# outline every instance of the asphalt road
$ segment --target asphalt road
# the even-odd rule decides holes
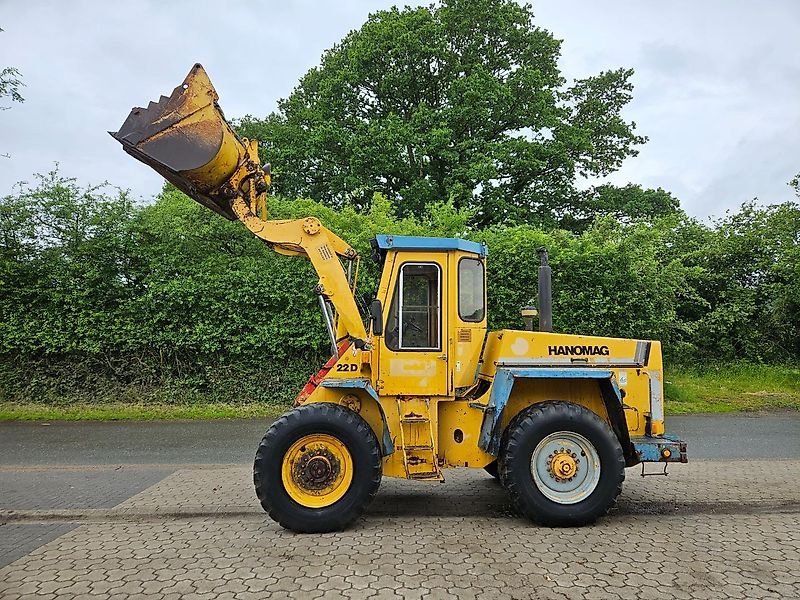
[[[717,598],[800,598],[800,490],[800,413],[672,417],[667,428],[689,442],[690,464],[673,466],[668,477],[641,477],[629,470],[617,506],[594,526],[568,530],[535,527],[518,515],[501,486],[480,469],[448,470],[445,485],[387,479],[362,519],[343,532],[323,535],[295,535],[280,528],[263,513],[253,493],[251,463],[256,445],[269,424],[267,419],[217,421],[0,423],[0,600],[118,598],[122,599],[367,598],[576,599],[678,598],[687,600]]]
[[[267,419],[239,420],[150,422],[70,422],[34,423],[0,422],[0,465],[158,464],[163,465],[204,464],[242,464],[251,462],[260,439],[271,421]],[[689,459],[725,459],[800,458],[800,413],[787,413],[774,414],[674,416],[667,419],[667,430],[689,442]]]

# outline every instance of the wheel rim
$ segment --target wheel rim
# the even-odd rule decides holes
[[[282,463],[282,481],[284,488],[292,500],[305,507],[312,508],[321,508],[332,505],[344,496],[352,483],[353,473],[353,461],[350,453],[342,441],[330,434],[311,434],[302,437],[292,444],[285,454]]]
[[[548,435],[538,443],[532,454],[530,468],[535,483],[544,496],[552,501],[561,504],[575,504],[589,497],[596,488],[600,478],[600,462],[598,454],[592,443],[585,437],[575,432],[561,431]]]

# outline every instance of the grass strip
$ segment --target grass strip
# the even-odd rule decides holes
[[[692,368],[668,369],[665,375],[666,414],[718,413],[781,410],[800,410],[800,368],[792,366],[757,365],[749,364],[724,364]]]
[[[204,420],[267,417],[277,417],[285,411],[288,407],[262,404],[241,404],[201,403],[189,405],[145,404],[82,404],[52,405],[4,402],[0,404],[0,420],[27,421],[54,421],[58,420],[73,421],[85,420],[108,421],[128,420],[143,421],[168,420]]]
[[[729,364],[687,368],[670,368],[665,375],[666,414],[686,414],[794,410],[800,411],[800,367],[744,364]],[[277,417],[289,408],[285,405],[257,403],[207,403],[201,402],[182,404],[134,403],[86,403],[50,404],[30,402],[7,402],[0,402],[0,420],[33,421],[77,420],[97,420],[101,421],[132,420],[230,419],[238,418]]]

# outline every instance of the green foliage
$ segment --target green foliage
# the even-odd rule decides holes
[[[0,310],[0,351],[58,352],[98,352],[124,338],[124,332],[119,329],[118,317],[127,297],[130,282],[135,276],[131,253],[134,242],[132,229],[133,207],[125,192],[107,195],[103,186],[80,189],[74,180],[61,178],[55,171],[39,177],[36,187],[23,186],[17,195],[4,197],[0,205],[0,282],[3,305]]]
[[[368,296],[376,289],[380,272],[369,245],[376,233],[470,238],[488,244],[489,327],[519,328],[519,309],[535,298],[539,246],[547,246],[554,269],[554,326],[559,332],[662,339],[668,363],[688,365],[712,361],[796,364],[800,358],[800,205],[796,202],[764,207],[749,203],[708,226],[688,217],[670,193],[633,184],[578,190],[577,179],[609,175],[645,141],[621,115],[632,98],[632,70],[616,69],[568,83],[558,68],[561,42],[534,24],[532,7],[507,0],[443,0],[430,6],[379,11],[324,54],[275,113],[261,119],[248,116],[235,123],[241,135],[260,140],[263,157],[275,164],[271,219],[316,216],[360,252],[359,288]],[[0,199],[0,403],[41,402],[56,405],[143,403],[177,408],[212,403],[217,415],[239,405],[286,403],[327,357],[327,343],[313,292],[317,279],[307,262],[274,254],[238,224],[225,221],[167,185],[152,205],[136,206],[125,192],[107,185],[84,187],[54,170]],[[20,72],[10,66],[0,70],[0,99],[22,102]],[[679,381],[666,389],[676,400],[716,403]],[[761,372],[737,370],[757,388]],[[800,198],[800,174],[789,183]],[[796,369],[787,384],[797,385]]]
[[[709,237],[686,258],[686,264],[697,267],[700,278],[696,289],[706,308],[694,323],[699,347],[705,353],[715,352],[728,357],[746,356],[758,360],[773,360],[800,355],[800,204],[788,202],[783,204],[762,208],[751,203],[742,205],[738,212],[728,215],[716,223],[715,235]]]
[[[13,67],[4,67],[0,69],[0,99],[8,98],[13,102],[24,102],[24,99],[20,92],[20,88],[24,87],[19,70]],[[0,106],[0,110],[4,110],[10,107]],[[0,28],[0,32],[2,32],[3,28]]]
[[[354,206],[365,211],[376,191],[393,201],[400,215],[425,218],[429,204],[450,200],[455,208],[471,210],[474,225],[529,223],[553,227],[581,198],[575,187],[576,175],[601,176],[612,172],[645,141],[621,115],[632,96],[631,69],[608,71],[567,84],[558,67],[560,44],[549,32],[534,25],[533,7],[508,0],[445,0],[429,7],[380,10],[323,55],[320,65],[306,73],[293,93],[279,103],[279,110],[263,119],[248,116],[238,122],[239,133],[262,142],[263,153],[274,165],[274,190],[286,196],[310,196],[334,207]]]
[[[652,223],[661,218],[670,215],[676,215],[680,212],[678,199],[663,189],[644,189],[640,185],[630,184],[623,187],[617,187],[607,183],[593,188],[575,197],[575,202],[562,216],[559,223],[560,228],[578,232],[584,231],[588,227],[599,217],[609,216],[622,223]]]
[[[142,402],[165,404],[287,403],[326,358],[325,335],[313,292],[317,278],[306,261],[275,255],[237,223],[222,219],[167,185],[153,205],[135,206],[126,193],[108,186],[83,187],[54,171],[0,199],[0,402],[38,401],[52,404]],[[537,247],[547,246],[553,268],[555,328],[562,332],[661,339],[670,364],[728,360],[791,363],[800,359],[798,319],[800,312],[800,205],[791,203],[761,208],[748,204],[709,227],[669,208],[661,218],[627,222],[612,211],[576,232],[523,225],[473,229],[471,212],[450,202],[429,205],[422,217],[398,217],[391,202],[377,194],[365,211],[348,206],[338,211],[312,200],[271,198],[272,218],[318,217],[360,252],[359,290],[369,295],[377,288],[380,267],[372,258],[370,242],[376,233],[464,237],[488,243],[489,309],[491,329],[520,327],[519,309],[536,297]]]
[[[675,320],[674,299],[683,282],[683,267],[677,263],[663,263],[658,255],[664,233],[660,229],[642,225],[627,227],[607,219],[598,221],[580,237],[561,230],[546,232],[527,226],[490,230],[477,236],[490,247],[489,279],[490,309],[490,328],[519,328],[519,308],[535,299],[538,268],[537,247],[547,247],[553,268],[554,308],[554,328],[566,333],[586,333],[624,337],[669,339],[673,337],[672,326]]]
[[[5,67],[0,70],[0,98],[8,97],[15,102],[25,102],[19,90],[24,84],[20,78],[20,72],[15,67]],[[5,109],[9,107],[0,107],[0,109]]]

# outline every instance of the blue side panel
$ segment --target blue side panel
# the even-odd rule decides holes
[[[485,411],[478,443],[481,448],[488,453],[497,456],[499,451],[501,433],[499,425],[513,386],[514,380],[518,378],[561,379],[591,379],[611,381],[618,400],[622,399],[619,390],[612,378],[612,371],[595,369],[557,368],[499,368],[496,372],[486,411]]]
[[[331,388],[350,388],[365,389],[377,402],[379,399],[377,393],[371,385],[370,381],[364,378],[338,379],[330,378],[322,381],[322,387]]]
[[[413,250],[460,250],[477,254],[483,257],[489,253],[486,245],[462,239],[433,237],[388,235],[376,235],[377,244],[380,249]]]
[[[514,379],[510,369],[498,369],[494,379],[487,408],[484,415],[478,442],[479,447],[488,453],[497,456],[499,452],[500,434],[498,426],[504,409],[510,395]]]
[[[684,463],[688,462],[687,449],[687,443],[673,436],[663,435],[665,436],[645,436],[632,438],[632,442],[637,456],[640,462],[680,462]]]
[[[322,387],[329,388],[336,388],[363,389],[375,400],[381,415],[383,423],[382,446],[382,452],[385,457],[395,452],[385,415],[378,396],[368,379],[352,378],[354,379],[326,379],[321,383]]]
[[[612,371],[603,369],[555,368],[514,367],[510,368],[498,369],[498,373],[501,370],[510,372],[516,378],[537,378],[558,379],[562,378],[577,379],[609,379],[612,375]]]

